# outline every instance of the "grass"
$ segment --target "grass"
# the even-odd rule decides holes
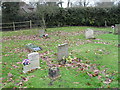
[[[93,40],[91,40],[85,39],[84,32],[85,29],[90,28],[95,30],[104,31],[112,31],[112,29],[110,28],[87,27],[78,27],[74,26],[76,27],[68,27],[48,28],[47,31],[48,35],[49,33],[50,39],[47,39],[39,38],[38,29],[33,29],[16,31],[12,31],[2,32],[2,39],[3,37],[2,46],[2,78],[3,88],[103,88],[101,87],[108,88],[118,88],[118,46],[117,48],[118,40],[118,35],[110,34],[104,34],[96,35],[97,39]],[[107,67],[107,72],[104,74],[106,74],[113,77],[112,82],[108,84],[103,83],[106,79],[107,76],[100,74],[102,77],[99,81],[98,76],[92,77],[91,77],[86,73],[90,71],[84,70],[79,70],[78,71],[79,67],[73,68],[75,67],[67,67],[63,66],[59,67],[60,71],[61,77],[54,81],[53,85],[49,85],[50,81],[51,81],[49,77],[48,76],[48,68],[49,68],[46,61],[42,57],[40,60],[40,65],[41,69],[39,69],[31,73],[22,74],[22,69],[23,65],[21,64],[17,64],[17,62],[22,62],[22,60],[27,59],[27,56],[29,53],[25,48],[24,46],[29,43],[32,43],[39,46],[43,48],[43,50],[38,52],[41,54],[44,54],[44,57],[46,57],[52,61],[54,61],[51,63],[57,64],[57,56],[54,54],[57,53],[57,48],[58,44],[68,43],[69,47],[69,55],[71,52],[73,57],[79,58],[83,61],[81,62],[86,64],[87,61],[89,61],[91,65],[96,64],[98,69],[101,71],[105,70]],[[14,77],[9,77],[7,73],[11,73]],[[23,77],[28,79],[28,81],[23,81],[22,79]],[[50,52],[46,54],[44,52],[48,51]],[[17,68],[13,68],[15,67],[12,65],[18,66]],[[103,51],[98,51],[101,50]]]

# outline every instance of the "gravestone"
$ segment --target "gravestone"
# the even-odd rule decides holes
[[[30,43],[24,46],[29,50],[33,51],[37,51],[42,50],[42,48],[33,44]]]
[[[94,35],[94,31],[93,30],[88,28],[85,32],[85,35],[86,39],[91,39],[95,38]]]
[[[120,34],[120,24],[115,24],[114,34]]]
[[[51,67],[50,69],[49,67],[49,72],[48,73],[50,78],[55,78],[59,76],[60,75],[59,72],[59,68],[57,67]]]
[[[62,44],[58,46],[58,55],[57,53],[58,57],[58,60],[62,60],[64,58],[62,57],[67,58],[68,56],[68,44],[66,43],[64,44]]]
[[[34,52],[29,54],[28,55],[28,59],[30,60],[30,64],[23,66],[23,73],[27,73],[27,72],[32,70],[35,69],[40,68],[39,59],[39,53],[38,52]]]
[[[39,30],[39,33],[40,37],[44,37],[42,36],[45,35],[45,30]]]

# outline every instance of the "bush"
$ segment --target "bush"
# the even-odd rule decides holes
[[[85,7],[87,8],[82,7],[84,8],[67,8],[63,9],[63,8],[61,9],[60,7],[60,10],[54,17],[50,16],[46,18],[49,20],[46,20],[48,28],[50,26],[64,26],[68,25],[73,26],[82,26],[80,25],[89,26],[105,26],[105,21],[106,21],[108,26],[115,25],[113,24],[120,23],[120,19],[117,18],[120,18],[120,8],[116,7],[106,8],[90,7]]]

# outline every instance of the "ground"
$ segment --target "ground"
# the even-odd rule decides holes
[[[112,31],[112,29],[110,28],[87,27],[80,27],[73,26],[69,27],[49,28],[48,28],[46,33],[48,34],[50,38],[46,39],[45,39],[39,37],[38,28],[36,29],[13,31],[2,32],[2,76],[1,81],[2,79],[3,88],[118,88],[118,36],[108,32]],[[29,53],[24,46],[29,43],[32,43],[43,48],[43,50],[39,52],[41,58],[40,61],[40,69],[24,74],[22,70],[23,65],[21,63],[25,58],[26,60]],[[64,65],[60,65],[58,64],[57,55],[58,44],[62,44],[64,43],[68,43],[69,47],[69,54],[72,59],[72,63],[68,63]],[[52,85],[50,84],[51,80],[48,76],[48,72],[49,66],[54,65],[59,67],[61,77],[60,77],[53,82]],[[96,39],[86,39],[84,35],[84,31],[88,28],[90,28],[96,31],[95,35]]]

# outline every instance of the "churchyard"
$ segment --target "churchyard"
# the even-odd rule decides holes
[[[2,63],[1,61],[2,69],[2,88],[118,88],[118,35],[117,35],[113,33],[113,29],[110,27],[89,27],[75,26],[71,26],[69,27],[68,27],[47,28],[46,34],[48,34],[49,38],[40,37],[40,33],[39,28],[33,29],[24,30],[12,31],[6,31],[2,32]],[[52,66],[57,67],[59,72],[59,74],[57,78],[56,79],[50,78],[49,71]],[[26,49],[25,45],[29,44],[30,43],[31,43],[42,48],[43,49],[36,52],[30,51]],[[28,66],[25,66],[21,63],[26,59],[30,59],[33,58]],[[90,30],[88,29],[93,30],[92,33],[93,36],[90,36],[89,35],[91,32],[87,33],[86,31]],[[33,67],[30,71],[26,71],[26,68],[30,68]],[[66,60],[61,62],[60,61],[61,59]],[[35,53],[35,57],[33,53]],[[88,35],[89,37],[85,36]]]

